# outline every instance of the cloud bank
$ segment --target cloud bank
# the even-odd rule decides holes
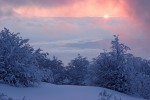
[[[0,25],[6,27],[14,29],[13,31],[16,32],[17,29],[18,32],[25,33],[23,37],[28,37],[36,41],[40,40],[49,39],[52,41],[56,41],[64,39],[68,39],[81,38],[83,39],[88,36],[98,39],[94,37],[102,37],[105,39],[110,36],[109,32],[120,35],[121,40],[130,46],[134,48],[135,52],[140,56],[144,55],[147,59],[150,56],[146,54],[150,51],[150,47],[149,45],[150,41],[149,36],[150,38],[150,0],[0,0],[0,21]],[[64,46],[68,49],[69,48],[87,49],[90,45],[90,48],[98,48],[92,45],[98,45],[100,41],[82,43],[80,40],[80,43],[74,43],[70,42]],[[107,20],[103,20],[102,18],[104,14],[108,14],[111,18]],[[6,18],[5,20],[1,19],[2,18]],[[11,18],[11,21],[7,20]]]
[[[0,16],[8,16],[10,17],[16,15],[16,16],[29,17],[101,17],[105,14],[107,14],[111,16],[112,17],[123,17],[129,19],[142,26],[143,26],[148,29],[149,28],[150,20],[150,0],[0,0]]]

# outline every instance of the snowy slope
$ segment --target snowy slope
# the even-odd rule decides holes
[[[114,91],[98,87],[79,86],[73,86],[55,85],[46,83],[42,83],[39,87],[20,88],[9,86],[4,84],[0,84],[0,92],[5,94],[15,99],[19,99],[24,97],[24,95],[27,99],[28,100],[96,100],[100,99],[99,94],[100,92],[105,90],[109,93],[114,94],[112,95],[121,98],[121,100],[143,100],[145,99],[135,98],[130,96]]]

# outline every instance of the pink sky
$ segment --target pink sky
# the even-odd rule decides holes
[[[58,47],[62,48],[63,53],[58,55],[59,56],[61,55],[63,60],[63,54],[66,51],[63,49],[68,49],[66,52],[70,49],[71,54],[69,56],[79,53],[82,53],[83,49],[81,46],[85,47],[85,45],[91,46],[90,48],[86,48],[85,56],[90,53],[89,57],[94,57],[90,55],[96,56],[103,47],[106,48],[105,46],[101,46],[108,40],[111,40],[113,34],[119,34],[122,41],[133,48],[132,52],[139,56],[150,59],[150,56],[146,54],[150,51],[150,44],[149,46],[150,38],[150,32],[149,28],[150,24],[150,0],[0,0],[0,28],[6,27],[15,32],[20,32],[22,36],[30,38],[33,44],[41,44],[40,48],[41,47],[46,50],[55,54],[56,51],[59,50]],[[52,50],[51,50],[50,46],[56,44],[59,46]],[[94,47],[94,42],[96,46],[99,43],[101,47],[99,49]],[[106,14],[110,16],[108,19],[102,18]],[[70,46],[70,48],[66,48],[66,44]],[[61,42],[64,42],[64,44],[60,45]],[[45,41],[48,45],[44,45]],[[77,51],[77,46],[79,46]],[[93,53],[96,51],[98,53]]]

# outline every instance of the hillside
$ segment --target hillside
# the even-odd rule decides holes
[[[121,100],[145,100],[143,99],[137,98],[126,95],[115,91],[109,90],[104,88],[96,87],[81,86],[77,86],[59,85],[55,85],[46,83],[42,83],[41,85],[37,87],[21,88],[9,86],[5,84],[0,84],[0,92],[5,94],[15,99],[20,99],[24,97],[25,95],[26,99],[24,100],[101,100],[101,96],[99,96],[99,93],[101,93],[105,91],[103,90],[107,91],[108,94],[112,94],[111,100],[114,100],[114,97],[116,97],[120,100],[121,97]]]

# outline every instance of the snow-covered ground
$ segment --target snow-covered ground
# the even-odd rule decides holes
[[[126,95],[115,91],[110,90],[103,88],[97,87],[81,86],[77,86],[59,85],[55,85],[46,83],[42,83],[40,86],[36,87],[22,88],[14,87],[4,84],[0,84],[0,93],[3,93],[15,99],[20,99],[24,97],[25,96],[27,100],[101,100],[99,96],[99,93],[104,91],[105,90],[106,90],[108,94],[112,94],[113,99],[110,100],[114,100],[114,96],[118,97],[116,98],[122,98],[120,99],[123,100],[145,100],[143,99],[137,98]]]

